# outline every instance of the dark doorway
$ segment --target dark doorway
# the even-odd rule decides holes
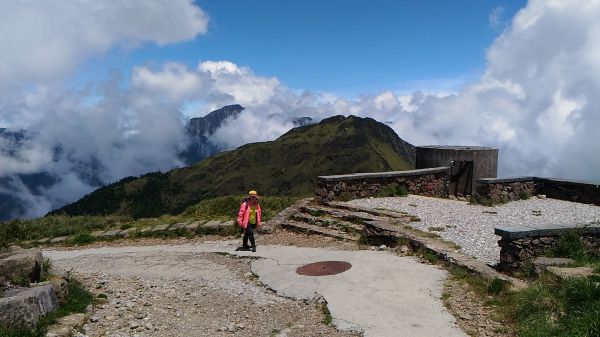
[[[450,195],[459,196],[466,196],[472,194],[473,166],[473,161],[454,161],[451,166],[450,173],[450,178],[449,191]]]

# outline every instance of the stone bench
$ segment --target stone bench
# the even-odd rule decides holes
[[[544,254],[555,244],[562,235],[574,232],[578,234],[589,248],[600,250],[600,224],[596,223],[589,224],[579,224],[570,226],[562,225],[526,226],[504,227],[496,227],[494,233],[502,238],[497,242],[501,248],[500,255],[500,262],[497,267],[502,270],[516,270],[526,262],[530,262],[535,258]]]

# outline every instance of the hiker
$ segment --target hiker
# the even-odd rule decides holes
[[[242,250],[252,250],[252,252],[256,252],[256,247],[254,235],[254,230],[261,226],[261,208],[258,201],[259,197],[255,190],[251,190],[240,206],[237,219],[238,224],[244,229],[243,242]],[[248,238],[250,241],[251,246],[248,246]]]

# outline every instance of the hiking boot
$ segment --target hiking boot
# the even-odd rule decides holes
[[[256,247],[254,246],[252,246],[252,252],[256,252]]]

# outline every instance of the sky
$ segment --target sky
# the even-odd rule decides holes
[[[225,124],[210,139],[228,149],[250,142],[273,140],[291,128],[293,117],[308,116],[318,120],[336,114],[370,117],[391,126],[401,138],[416,145],[446,144],[495,146],[500,150],[499,176],[531,175],[600,181],[600,112],[600,0],[550,0],[508,1],[482,0],[438,1],[258,1],[216,1],[162,0],[128,1],[90,0],[0,1],[0,114],[0,126],[29,132],[16,155],[5,150],[16,145],[0,138],[0,178],[10,182],[8,189],[30,206],[28,216],[38,215],[122,177],[182,166],[177,154],[185,146],[184,127],[188,119],[232,103],[247,107],[236,120]],[[18,175],[48,171],[57,181],[37,194],[25,187]],[[99,181],[93,183],[78,173],[91,169]]]

